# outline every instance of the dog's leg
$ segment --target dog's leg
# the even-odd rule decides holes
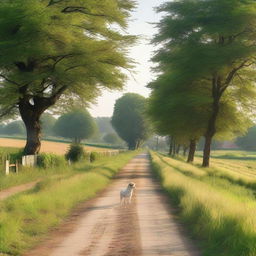
[[[128,198],[124,197],[123,202],[125,209],[127,204],[127,199]]]

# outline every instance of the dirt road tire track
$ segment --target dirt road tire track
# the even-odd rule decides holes
[[[24,254],[24,256],[113,256],[168,256],[200,256],[198,250],[194,247],[193,243],[182,234],[180,226],[171,214],[165,196],[160,192],[160,188],[156,181],[152,179],[152,175],[150,171],[150,162],[147,154],[141,154],[136,157],[125,166],[109,187],[94,199],[88,202],[81,204],[65,222],[57,229],[52,231],[47,239],[34,249]],[[126,186],[131,181],[136,183],[137,189],[131,205],[126,207],[120,207],[119,202],[119,193],[120,189]]]

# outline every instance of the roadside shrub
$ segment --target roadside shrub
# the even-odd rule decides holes
[[[21,162],[23,154],[23,149],[20,150],[14,153],[12,153],[8,156],[10,156],[10,160],[14,162],[17,160],[17,161]]]
[[[91,152],[90,157],[90,162],[94,162],[95,161],[97,157],[97,153],[95,152]]]
[[[72,162],[76,162],[85,158],[85,154],[84,147],[78,144],[71,144],[69,149],[65,156],[67,160],[71,160]]]
[[[65,164],[65,159],[64,157],[49,153],[43,153],[38,155],[37,163],[39,167],[47,169],[48,168],[61,166]]]

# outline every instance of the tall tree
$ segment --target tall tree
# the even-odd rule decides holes
[[[127,144],[129,149],[132,150],[137,149],[142,143],[144,141],[149,137],[150,133],[150,128],[145,113],[146,109],[147,101],[143,96],[133,93],[127,93],[116,101],[113,115],[112,120],[112,124],[118,134]]]
[[[185,85],[177,84],[175,79],[171,84],[169,79],[167,80],[161,77],[149,85],[153,90],[149,102],[148,113],[156,130],[156,132],[162,135],[170,135],[170,146],[169,155],[176,155],[176,146],[181,145],[189,146],[188,162],[193,162],[194,155],[196,148],[196,143],[203,134],[205,130],[205,123],[207,116],[207,109],[208,105],[207,98],[208,91],[196,89],[191,85]],[[168,74],[168,78],[170,78],[170,74]]]
[[[1,115],[7,114],[18,109],[27,129],[27,143],[24,150],[24,154],[34,154],[40,151],[40,117],[45,110],[53,106],[60,99],[67,108],[74,102],[81,105],[85,105],[99,94],[101,88],[105,87],[111,89],[122,88],[126,77],[121,68],[131,68],[131,62],[126,53],[126,49],[134,40],[134,36],[128,36],[122,32],[127,26],[128,18],[135,5],[134,0],[89,0],[85,1],[77,0],[19,0],[13,1],[8,0],[0,2],[0,35],[1,39],[0,50],[0,68],[1,86],[0,91]]]
[[[204,135],[205,139],[203,166],[205,167],[209,166],[210,148],[212,140],[217,131],[217,122],[223,98],[233,97],[235,91],[248,90],[254,93],[253,82],[251,78],[255,76],[255,67],[256,47],[255,43],[256,33],[255,29],[256,17],[255,9],[256,5],[255,1],[225,0],[204,0],[188,1],[183,0],[168,2],[160,6],[158,11],[166,13],[158,25],[159,31],[154,40],[154,42],[161,45],[154,59],[159,65],[158,69],[165,73],[169,72],[173,68],[179,71],[176,75],[176,79],[186,81],[188,85],[197,80],[196,84],[202,86],[202,82],[210,89],[211,95],[211,105],[207,122],[207,128]],[[239,101],[237,96],[235,109],[242,111],[244,106],[251,98],[241,98]]]
[[[70,138],[71,139],[76,143],[80,143],[82,141],[81,140],[90,138],[95,132],[97,128],[94,120],[91,116],[87,110],[83,110],[75,109],[65,114],[61,116],[60,116],[55,125],[54,128],[56,135],[66,138]]]

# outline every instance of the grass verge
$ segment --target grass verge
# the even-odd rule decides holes
[[[50,228],[59,224],[71,211],[77,204],[95,196],[97,192],[101,190],[107,186],[111,179],[118,171],[122,167],[134,156],[139,152],[127,152],[119,155],[102,159],[94,164],[78,165],[74,168],[75,175],[68,178],[58,177],[52,177],[43,181],[33,190],[26,193],[20,194],[4,201],[0,205],[0,254],[4,253],[8,255],[19,255],[25,250],[34,245],[42,236],[48,232]]]
[[[153,169],[159,178],[163,187],[174,204],[179,207],[181,219],[185,222],[192,235],[200,241],[204,250],[204,255],[209,256],[252,256],[256,255],[256,218],[255,214],[256,208],[256,202],[254,197],[243,192],[242,194],[235,190],[235,187],[229,187],[227,183],[225,188],[221,186],[217,179],[217,184],[204,180],[200,180],[201,173],[197,172],[197,177],[190,175],[186,175],[186,170],[183,172],[179,170],[185,167],[180,164],[177,169],[173,166],[173,162],[169,165],[162,161],[158,154],[152,153],[152,163]]]

